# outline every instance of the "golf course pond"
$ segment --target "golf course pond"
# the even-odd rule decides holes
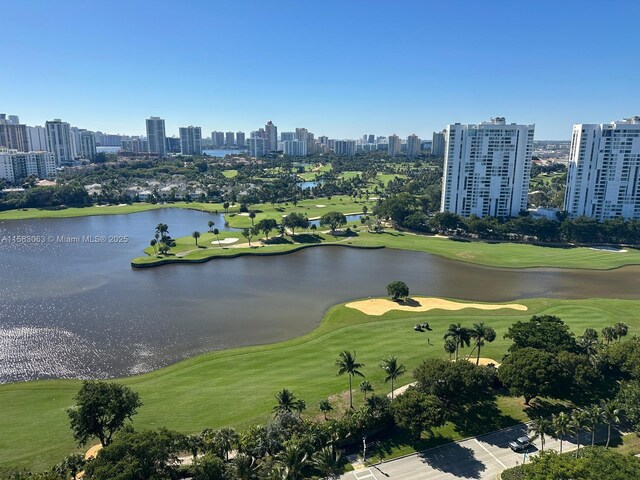
[[[196,265],[170,265],[160,268],[132,269],[129,261],[147,247],[158,223],[166,223],[173,238],[188,235],[195,230],[205,232],[211,219],[221,231],[226,230],[223,215],[171,208],[131,214],[0,222],[0,383],[45,378],[104,378],[145,372],[206,351],[244,345],[271,343],[299,336],[315,328],[329,306],[352,299],[385,294],[385,286],[392,280],[404,280],[415,294],[490,302],[505,302],[528,297],[551,297],[571,299],[598,297],[640,299],[638,284],[640,267],[635,266],[606,271],[558,269],[500,269],[460,262],[431,254],[387,249],[367,250],[330,246],[309,249],[281,256],[222,259]]]

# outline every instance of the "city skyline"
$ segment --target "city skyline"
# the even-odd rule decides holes
[[[537,139],[569,140],[572,124],[614,121],[638,112],[639,99],[627,95],[640,68],[627,58],[634,58],[633,24],[640,7],[632,2],[614,2],[594,15],[588,1],[579,6],[546,2],[507,8],[484,9],[481,5],[461,0],[453,5],[403,2],[401,8],[386,2],[324,2],[321,9],[280,0],[267,12],[248,2],[191,3],[188,10],[171,1],[127,3],[127,15],[122,15],[118,4],[81,4],[87,22],[72,22],[80,4],[72,1],[59,5],[28,1],[6,5],[1,20],[7,49],[28,52],[30,60],[17,72],[0,79],[0,91],[12,92],[3,99],[3,110],[17,113],[27,125],[41,125],[54,118],[95,131],[133,135],[144,134],[144,119],[153,116],[165,117],[168,136],[177,135],[179,127],[198,124],[206,134],[214,130],[249,132],[271,118],[283,132],[299,126],[332,138],[359,138],[365,133],[429,136],[451,122],[471,123],[501,115],[523,124],[535,124]],[[579,49],[574,40],[587,34],[602,39]],[[136,48],[155,34],[157,43],[153,51]],[[24,19],[29,19],[29,35],[24,34]],[[603,96],[597,92],[615,83]],[[328,15],[339,7],[341,15]]]

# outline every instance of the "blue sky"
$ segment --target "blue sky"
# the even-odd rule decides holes
[[[569,139],[572,123],[601,123],[640,113],[640,41],[637,35],[640,1],[472,1],[346,0],[124,1],[4,1],[0,13],[4,62],[0,79],[0,112],[19,115],[28,125],[43,124],[46,119],[61,118],[79,127],[116,133],[143,134],[145,118],[153,114],[166,118],[167,134],[177,134],[178,126],[197,125],[208,135],[211,130],[255,130],[270,119],[284,132],[303,125],[318,135],[352,139],[365,133],[406,135],[415,133],[426,139],[449,123],[475,123],[500,114],[517,123],[536,123],[536,139]]]

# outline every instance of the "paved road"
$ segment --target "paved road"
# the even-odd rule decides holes
[[[496,479],[498,472],[522,463],[524,459],[523,453],[515,453],[508,446],[508,442],[527,433],[527,426],[522,424],[515,427],[433,449],[403,458],[383,463],[379,465],[347,473],[342,476],[342,480],[423,480]],[[575,450],[577,445],[575,438],[566,438],[563,442],[563,452]],[[551,449],[559,451],[560,441],[546,437],[545,450]],[[591,441],[590,434],[584,432],[580,438],[582,445]],[[533,447],[529,450],[529,454],[534,454],[540,447],[540,441],[536,440]],[[596,436],[597,441],[606,440],[606,433],[603,429]]]

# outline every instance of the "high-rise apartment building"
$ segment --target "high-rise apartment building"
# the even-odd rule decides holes
[[[35,152],[20,152],[14,149],[0,148],[0,178],[4,179],[12,183],[19,182],[28,177],[33,176],[42,179],[52,178],[55,176],[56,164],[51,153],[43,151]]]
[[[97,152],[95,138],[93,132],[85,130],[80,131],[80,156],[91,161],[95,160]]]
[[[432,156],[444,156],[445,150],[445,131],[440,132],[433,132],[431,151]]]
[[[179,128],[180,148],[181,155],[202,155],[202,141],[201,128],[199,127],[190,126]]]
[[[421,152],[421,140],[417,135],[413,134],[407,137],[407,156],[412,157],[419,156]]]
[[[167,145],[165,127],[165,121],[159,117],[153,117],[153,116],[146,120],[146,128],[148,147],[149,153],[153,153],[162,156],[166,156],[167,152]]]
[[[47,121],[45,125],[47,140],[48,150],[53,156],[57,166],[73,164],[74,159],[72,142],[69,123],[63,121],[59,119],[55,119],[52,121]]]
[[[441,211],[452,212],[464,217],[474,214],[480,217],[505,217],[516,216],[527,208],[527,200],[535,125],[507,124],[501,116],[476,125],[466,125],[460,124],[448,125],[445,131],[445,156]]]
[[[296,139],[296,136],[295,132],[281,132],[280,137],[281,142],[290,141],[292,141]]]
[[[46,129],[44,127],[40,126],[31,127],[27,126],[26,130],[28,142],[28,151],[47,151],[48,149],[46,133]]]
[[[573,217],[586,216],[600,221],[617,217],[640,220],[640,117],[636,116],[624,120],[606,124],[577,124],[573,126],[571,146],[564,205],[565,210]]]
[[[388,137],[388,153],[391,157],[400,155],[401,151],[402,145],[400,137],[394,134]]]
[[[277,151],[278,147],[278,141],[277,126],[275,126],[271,120],[266,123],[265,128],[265,133],[266,147],[268,152]]]
[[[4,147],[8,149],[13,149],[18,151],[25,152],[29,150],[29,146],[26,125],[19,123],[19,119],[17,116],[13,115],[0,114],[0,147]]]
[[[282,150],[284,155],[296,157],[302,157],[307,156],[308,152],[308,142],[304,141],[294,140],[287,140],[280,142],[278,150]]]
[[[335,140],[333,148],[336,155],[344,156],[348,156],[355,155],[356,149],[356,144],[355,140]]]
[[[235,141],[235,133],[230,131],[225,133],[225,145],[229,147],[233,146],[236,144]]]
[[[269,152],[266,139],[260,136],[254,136],[252,135],[250,139],[248,139],[247,143],[248,151],[249,155],[256,157],[262,157],[266,156]]]
[[[237,132],[236,133],[236,145],[240,148],[245,148],[246,146],[246,141],[245,132],[239,131]]]
[[[211,136],[212,144],[216,147],[223,147],[225,144],[225,137],[224,132],[220,131],[212,131]]]

